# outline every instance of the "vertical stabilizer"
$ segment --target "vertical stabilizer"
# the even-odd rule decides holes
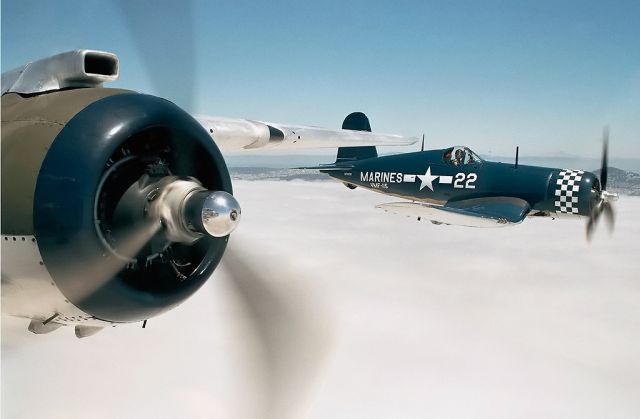
[[[342,129],[371,132],[371,128],[368,117],[364,113],[360,112],[353,112],[347,116],[344,120],[342,125]]]
[[[336,163],[373,158],[377,157],[377,150],[375,146],[359,146],[354,147],[342,147],[338,148]],[[345,118],[342,125],[342,129],[349,130],[371,132],[371,126],[368,118],[363,112],[353,112]]]

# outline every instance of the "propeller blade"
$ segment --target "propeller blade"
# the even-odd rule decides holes
[[[608,173],[608,150],[609,134],[609,130],[608,126],[603,129],[603,147],[602,160],[601,171],[600,176],[601,190],[606,190]]]
[[[253,336],[258,336],[257,359],[259,383],[261,389],[256,401],[265,405],[257,409],[264,418],[286,418],[297,417],[294,411],[308,394],[328,349],[329,337],[324,316],[319,316],[317,306],[303,289],[298,286],[297,280],[284,270],[268,274],[264,264],[255,265],[256,257],[245,252],[245,247],[234,246],[227,248],[223,261],[226,277],[239,302]]]
[[[590,241],[593,236],[593,234],[598,223],[603,210],[602,202],[600,202],[592,208],[586,227],[586,232],[587,240]]]
[[[162,227],[159,220],[150,220],[139,224],[120,236],[116,250],[119,256],[113,254],[97,255],[91,260],[82,262],[82,267],[71,273],[79,278],[91,277],[95,280],[89,281],[78,281],[84,284],[84,288],[78,293],[78,298],[83,299],[89,297],[108,282],[124,268],[140,251]]]
[[[172,101],[187,111],[194,112],[195,70],[196,56],[194,46],[195,42],[193,30],[194,14],[193,2],[188,0],[176,2],[164,1],[160,2],[139,0],[135,1],[125,0],[117,0],[116,5],[123,17],[137,51],[143,62],[156,94]],[[154,9],[159,7],[170,9],[170,13],[154,13]]]
[[[615,212],[611,203],[606,201],[602,203],[602,211],[604,214],[605,218],[607,222],[607,226],[610,234],[613,232],[615,225]]]
[[[597,222],[597,218],[596,216],[592,214],[589,218],[586,225],[586,240],[590,242],[593,236]]]
[[[424,151],[425,141],[425,135],[423,132],[422,138],[421,151]]]
[[[612,205],[610,201],[617,200],[617,194],[613,193],[609,193],[606,191],[608,175],[608,154],[609,132],[609,127],[605,126],[603,130],[603,146],[602,161],[600,175],[600,188],[595,187],[592,191],[591,212],[586,227],[586,232],[587,240],[591,240],[593,233],[601,215],[604,213],[606,219],[609,232],[612,233],[615,225],[615,213]]]
[[[265,418],[282,419],[293,416],[293,408],[308,392],[328,347],[328,333],[312,308],[313,304],[296,285],[296,281],[286,274],[267,276],[262,266],[250,265],[244,262],[255,260],[235,246],[225,252],[223,260],[224,269],[251,328],[261,343],[259,350],[262,369],[262,399],[266,405],[260,410]],[[152,12],[157,2],[117,0],[117,5],[124,17],[134,42],[143,61],[154,87],[160,95],[172,101],[189,112],[194,113],[195,63],[196,59],[193,30],[193,5],[191,1],[173,2],[161,2],[162,7],[173,7],[170,19],[160,19]],[[118,272],[125,265],[115,264],[109,270]],[[187,165],[186,161],[178,160],[177,166]],[[178,44],[172,48],[167,53],[167,47]],[[179,67],[180,77],[175,75]],[[135,250],[137,245],[132,245],[130,249]]]

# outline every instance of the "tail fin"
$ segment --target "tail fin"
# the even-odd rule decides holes
[[[340,147],[337,154],[336,163],[353,161],[366,159],[373,158],[377,157],[377,150],[375,146],[364,146],[360,147]]]
[[[297,169],[313,169],[329,171],[334,170],[342,170],[353,166],[351,162],[370,158],[374,158],[378,156],[376,146],[352,146],[348,147],[339,147],[335,163],[309,167],[301,167]],[[371,132],[371,126],[368,118],[363,112],[353,112],[344,119],[342,126],[342,130],[362,131]]]
[[[342,129],[371,132],[371,128],[368,117],[364,113],[360,112],[353,112],[347,116],[344,120],[342,125]]]
[[[336,163],[373,158],[377,157],[377,150],[375,146],[363,146],[359,147],[340,147],[337,154]],[[345,118],[342,125],[342,129],[349,130],[371,132],[371,126],[368,118],[363,112],[353,112]]]

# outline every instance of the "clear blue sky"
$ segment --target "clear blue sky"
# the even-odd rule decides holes
[[[368,113],[375,131],[413,135],[426,132],[430,147],[462,143],[481,153],[510,154],[517,144],[526,155],[565,152],[594,158],[600,154],[599,139],[603,124],[611,124],[611,153],[615,156],[640,158],[640,1],[454,1],[450,2],[406,1],[375,2],[371,1],[267,1],[263,2],[217,1],[195,2],[191,11],[181,9],[183,2],[90,0],[74,1],[2,0],[2,71],[8,70],[28,61],[74,48],[105,49],[119,54],[121,61],[121,79],[113,85],[166,96],[198,114],[253,118],[278,122],[338,127],[346,114],[356,109]],[[192,85],[195,93],[191,103],[187,97]]]

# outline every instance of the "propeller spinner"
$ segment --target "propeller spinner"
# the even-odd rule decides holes
[[[132,225],[143,223],[160,224],[163,238],[167,241],[190,244],[207,235],[215,237],[226,237],[238,226],[241,210],[238,201],[226,191],[209,191],[193,178],[185,179],[175,176],[165,176],[158,179],[154,179],[145,174],[137,182],[133,183],[120,200],[114,213],[115,229],[125,231]]]

